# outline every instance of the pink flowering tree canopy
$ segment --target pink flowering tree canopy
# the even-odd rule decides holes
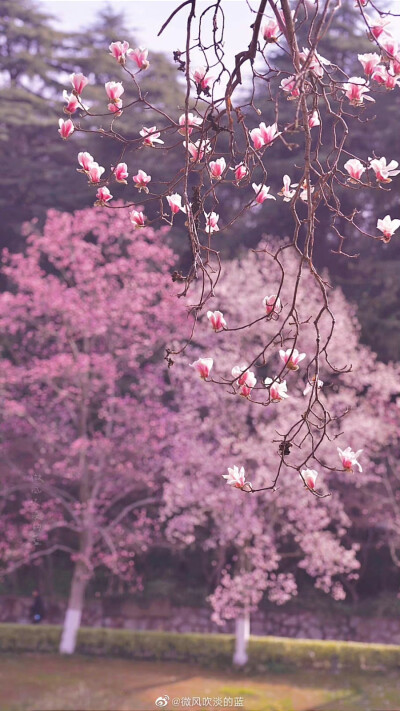
[[[180,413],[165,493],[164,519],[168,537],[178,546],[202,548],[210,570],[209,580],[214,618],[218,623],[255,610],[263,596],[280,605],[298,593],[299,573],[304,570],[319,589],[340,601],[359,574],[359,544],[353,525],[364,530],[383,525],[382,511],[389,511],[382,485],[382,464],[386,459],[385,449],[391,446],[399,425],[399,409],[394,397],[399,393],[399,368],[377,362],[376,356],[359,342],[359,329],[354,312],[339,290],[332,295],[332,306],[338,321],[332,337],[331,354],[336,370],[333,374],[328,364],[321,366],[317,405],[331,416],[330,435],[321,439],[317,427],[314,435],[319,440],[311,463],[304,461],[304,449],[288,430],[291,419],[303,418],[313,394],[304,359],[285,373],[287,398],[277,398],[267,407],[248,406],[249,359],[274,335],[275,321],[263,322],[263,331],[255,319],[264,310],[263,293],[275,292],[281,274],[278,265],[271,271],[269,257],[260,244],[260,251],[228,264],[219,284],[219,295],[215,305],[224,304],[224,316],[233,332],[226,332],[217,320],[204,314],[198,324],[195,351],[198,361],[205,362],[210,352],[214,357],[212,372],[216,380],[229,383],[231,372],[248,374],[246,380],[237,377],[233,386],[225,385],[230,394],[221,399],[219,389],[202,381],[202,371],[187,377],[187,362],[177,362],[171,372],[172,382],[179,394]],[[299,319],[304,325],[298,343],[300,351],[308,352],[313,344],[314,330],[311,317],[318,307],[319,289],[310,273],[301,282],[298,293]],[[275,342],[263,367],[258,367],[250,384],[251,399],[257,401],[264,388],[262,381],[270,374],[285,368],[279,342]],[[297,256],[286,250],[283,262],[285,276],[281,296],[284,303],[297,273]],[[330,329],[329,317],[321,323],[321,334]],[[240,329],[240,323],[254,321],[252,329]],[[253,492],[268,488],[270,496],[257,496]],[[276,477],[276,458],[281,460],[278,481]],[[358,443],[363,442],[363,453],[358,452]],[[388,517],[398,527],[398,518]]]
[[[34,224],[27,226],[27,249],[25,254],[4,253],[2,270],[7,285],[0,297],[0,318],[2,338],[1,378],[2,407],[1,428],[2,471],[1,568],[3,573],[57,551],[64,551],[75,562],[82,581],[88,581],[97,567],[102,567],[134,586],[140,585],[134,566],[135,556],[146,550],[157,531],[157,508],[161,502],[162,464],[168,445],[169,412],[162,402],[165,386],[161,364],[165,346],[178,322],[169,273],[175,259],[165,243],[164,232],[146,228],[138,234],[125,221],[122,213],[90,208],[71,215],[50,211],[43,232]],[[40,500],[30,495],[32,488],[40,488]]]

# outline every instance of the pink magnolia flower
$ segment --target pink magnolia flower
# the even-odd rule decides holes
[[[115,41],[117,42],[112,42],[109,46],[110,53],[121,65],[125,65],[126,55],[129,48],[129,43],[126,41]]]
[[[385,183],[391,183],[391,178],[397,176],[400,172],[400,170],[397,170],[398,165],[399,165],[397,161],[391,160],[388,165],[386,159],[387,158],[383,157],[379,159],[375,159],[371,160],[370,165],[374,172],[376,176],[377,181]]]
[[[315,110],[309,115],[309,119],[308,123],[310,128],[321,125],[320,124],[320,120],[319,115],[317,110]]]
[[[239,182],[245,177],[247,176],[248,172],[247,166],[242,163],[241,163],[234,167],[235,180],[236,178],[237,182]]]
[[[214,312],[210,310],[207,313],[207,317],[214,331],[218,332],[222,330],[227,327],[227,326],[223,313],[217,310]]]
[[[348,82],[343,85],[343,87],[346,96],[349,100],[351,104],[355,106],[359,106],[363,104],[364,100],[368,100],[374,102],[373,98],[365,95],[370,91],[366,84],[366,79],[359,77],[351,77]]]
[[[344,168],[348,173],[350,177],[348,180],[351,182],[355,182],[360,181],[361,177],[366,169],[361,162],[357,159],[350,159],[344,164]]]
[[[307,65],[309,70],[319,77],[322,77],[324,73],[324,66],[331,63],[326,59],[320,55],[314,50],[310,56],[310,49],[303,47],[303,51],[299,55],[304,65],[307,61],[308,63]]]
[[[67,104],[64,108],[64,112],[70,114],[74,113],[80,106],[80,103],[75,94],[73,93],[69,95],[67,91],[65,89],[63,92],[63,98],[67,103]]]
[[[300,353],[296,348],[292,349],[288,348],[285,352],[283,349],[279,351],[280,358],[287,367],[289,369],[296,372],[299,368],[299,363],[306,357],[306,353]]]
[[[78,155],[78,161],[82,168],[84,172],[87,172],[90,168],[93,163],[94,163],[94,159],[89,152],[79,152]]]
[[[200,89],[205,90],[209,88],[211,82],[213,81],[214,77],[210,75],[207,77],[207,69],[204,67],[197,67],[193,73],[193,78],[196,84]]]
[[[261,184],[258,185],[253,182],[252,187],[256,194],[255,200],[258,204],[262,204],[265,200],[270,199],[276,200],[275,196],[269,195],[270,186],[266,186]]]
[[[295,194],[298,184],[291,184],[291,178],[287,175],[283,175],[283,188],[279,191],[278,195],[282,196],[285,202],[289,202]]]
[[[385,85],[387,80],[388,74],[386,67],[382,65],[378,65],[374,70],[372,74],[372,80],[373,80],[380,85]]]
[[[273,142],[274,139],[281,135],[279,131],[276,123],[266,127],[265,121],[259,124],[259,128],[261,132],[263,140],[265,145],[268,145]]]
[[[101,166],[96,162],[92,162],[87,172],[90,182],[94,184],[100,182],[102,174],[104,173],[105,169],[105,168]]]
[[[250,131],[250,137],[253,142],[255,150],[256,149],[257,150],[261,148],[265,145],[261,131],[259,128],[255,128]]]
[[[209,377],[211,370],[213,366],[213,358],[201,358],[189,365],[193,367],[200,377],[204,380]]]
[[[396,76],[395,73],[390,73],[385,66],[378,65],[373,73],[372,78],[375,82],[389,90],[392,90],[398,86],[400,81],[400,77]],[[391,69],[393,65],[391,62]]]
[[[289,94],[288,99],[297,99],[300,95],[300,90],[297,84],[296,77],[292,75],[283,79],[280,84],[281,89]]]
[[[226,163],[225,159],[222,157],[215,161],[211,161],[209,164],[210,171],[211,175],[215,178],[220,179],[222,175],[226,168]]]
[[[167,201],[170,207],[171,211],[173,215],[177,213],[181,210],[182,210],[182,197],[178,194],[172,194],[171,196],[167,196]]]
[[[308,382],[304,390],[303,391],[303,396],[305,396],[309,394],[314,388],[315,387],[316,377],[314,376],[311,380],[311,382]],[[322,380],[318,379],[317,386],[316,385],[317,391],[321,389],[322,388],[324,384]]]
[[[363,451],[362,449],[355,452],[348,446],[344,451],[338,447],[337,449],[343,467],[346,471],[353,472],[353,467],[357,466],[360,472],[362,472],[362,468],[358,460],[359,457]]]
[[[188,135],[192,133],[194,127],[196,127],[202,124],[202,119],[193,115],[192,113],[188,113],[187,117]],[[179,118],[179,124],[182,128],[178,132],[182,135],[186,135],[186,117],[183,113]]]
[[[358,59],[361,63],[363,67],[365,73],[367,77],[371,76],[375,68],[380,62],[380,56],[376,53],[368,53],[364,54],[359,54]]]
[[[390,23],[390,18],[380,17],[377,19],[371,19],[366,13],[366,17],[368,24],[371,36],[375,39],[379,39],[379,38],[384,31],[386,33],[385,27]]]
[[[386,77],[385,88],[388,90],[392,90],[396,88],[396,87],[400,85],[400,77],[393,74],[391,74],[388,70]]]
[[[226,479],[227,484],[236,488],[243,489],[247,482],[245,478],[245,470],[243,466],[239,469],[236,465],[232,468],[228,468],[228,474],[221,475]]]
[[[113,173],[115,178],[117,182],[125,184],[127,184],[128,171],[126,163],[118,163],[116,167],[114,168],[113,169]]]
[[[124,88],[121,82],[109,81],[105,83],[105,89],[108,97],[113,104],[119,102],[120,98],[124,92]]]
[[[117,117],[121,116],[122,112],[121,108],[122,108],[122,99],[118,99],[113,102],[108,104],[107,107],[110,112],[114,113],[116,117]]]
[[[74,131],[75,130],[74,125],[71,119],[69,119],[65,121],[64,120],[60,118],[59,121],[59,127],[58,131],[60,135],[63,139],[67,139]]]
[[[146,146],[154,147],[155,143],[163,144],[165,142],[159,138],[160,133],[155,126],[149,128],[143,127],[139,133],[144,138],[143,143]]]
[[[395,232],[400,226],[400,219],[391,219],[388,214],[384,219],[377,219],[377,229],[383,233],[383,238],[382,238],[384,242],[389,242],[391,238]]]
[[[307,202],[308,198],[308,194],[307,183],[308,182],[304,181],[301,187],[302,189],[299,195],[300,199],[305,202]],[[314,190],[314,186],[310,186],[310,194],[313,194]]]
[[[212,212],[210,213],[205,213],[206,223],[205,231],[210,234],[215,231],[219,231],[218,223],[219,217],[218,213]]]
[[[127,55],[130,59],[134,61],[140,71],[145,70],[150,66],[150,64],[147,58],[148,56],[148,48],[138,47],[140,48],[132,49],[128,50]]]
[[[257,380],[253,372],[249,370],[245,364],[234,367],[231,372],[233,377],[237,380],[239,388],[239,394],[245,397],[249,397],[252,389],[256,384]]]
[[[247,381],[248,374],[250,371],[249,372],[248,367],[246,364],[242,364],[239,366],[235,366],[233,367],[231,372],[234,379],[238,381],[238,386],[243,386]]]
[[[267,18],[267,20],[262,27],[262,36],[266,42],[276,42],[277,39],[280,33],[279,23],[273,18]]]
[[[391,72],[395,75],[400,75],[400,54],[396,54],[398,55],[390,62],[390,68]]]
[[[276,295],[270,295],[272,296],[267,296],[263,299],[263,303],[265,307],[267,315],[278,315],[282,310],[282,306],[280,298]]]
[[[250,131],[250,136],[256,150],[260,148],[273,142],[273,140],[281,134],[277,130],[277,124],[275,123],[267,127],[264,121],[258,127]]]
[[[318,477],[318,471],[309,469],[305,469],[301,471],[301,475],[306,485],[309,489],[314,490],[317,477]]]
[[[97,190],[96,195],[97,199],[100,204],[106,204],[113,197],[109,190],[106,186],[102,186],[104,187],[101,187]]]
[[[144,227],[145,221],[145,217],[143,212],[134,210],[130,213],[130,219],[135,228],[140,228]]]
[[[252,389],[256,385],[257,381],[256,377],[252,371],[246,371],[246,377],[245,382],[240,386],[239,391],[240,395],[247,398],[250,397]]]
[[[139,193],[142,189],[146,192],[148,192],[147,184],[151,181],[151,176],[149,175],[144,171],[140,169],[139,169],[137,175],[133,176],[133,180],[135,184],[135,187],[139,189]]]
[[[268,377],[264,380],[265,386],[269,386],[270,396],[272,402],[279,402],[283,399],[288,398],[286,381],[281,381],[278,379],[272,379]]]
[[[207,154],[211,149],[210,142],[200,139],[194,143],[190,142],[187,145],[185,140],[183,143],[184,147],[187,149],[191,157],[191,161],[194,162],[202,160],[205,154]]]
[[[80,95],[85,87],[89,82],[88,78],[81,73],[74,73],[70,75],[70,80],[73,87],[74,92],[78,95]]]
[[[384,37],[382,38],[381,43],[382,46],[386,52],[391,58],[395,57],[397,53],[399,48],[398,43],[394,37],[390,33],[386,33]]]

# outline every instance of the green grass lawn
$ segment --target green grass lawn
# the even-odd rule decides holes
[[[375,674],[331,674],[320,672],[273,673],[250,677],[240,673],[207,671],[199,667],[177,663],[132,661],[120,659],[97,659],[80,656],[68,658],[44,654],[22,654],[18,655],[1,655],[0,660],[0,711],[142,711],[156,709],[155,703],[156,697],[168,695],[170,700],[165,710],[190,708],[201,709],[210,707],[202,703],[203,697],[211,699],[211,707],[215,709],[214,699],[220,699],[221,708],[238,708],[234,699],[243,699],[243,708],[252,711],[400,711],[400,675],[395,672]],[[200,697],[200,705],[185,706],[181,701],[182,697]],[[172,699],[179,699],[181,703],[173,705]]]

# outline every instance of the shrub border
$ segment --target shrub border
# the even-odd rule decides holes
[[[223,634],[196,634],[149,631],[138,631],[104,628],[83,628],[79,630],[76,653],[92,656],[120,657],[145,660],[186,662],[216,669],[231,667],[235,636]],[[396,669],[400,668],[400,646],[354,642],[310,640],[270,637],[251,637],[249,643],[249,659],[245,672],[258,673],[269,671],[283,671],[299,669],[318,669],[362,671]],[[51,625],[31,625],[0,623],[0,653],[17,653],[26,652],[57,653],[61,634],[61,626]]]

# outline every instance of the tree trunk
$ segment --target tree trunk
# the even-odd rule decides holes
[[[250,634],[250,616],[248,612],[244,612],[236,619],[235,640],[235,650],[233,658],[234,664],[238,666],[244,666],[248,660],[247,648]]]
[[[88,582],[87,577],[87,570],[85,565],[78,561],[75,566],[67,609],[64,622],[62,635],[59,649],[60,653],[67,654],[73,654],[75,650],[77,634],[80,626],[82,612],[86,587]]]

